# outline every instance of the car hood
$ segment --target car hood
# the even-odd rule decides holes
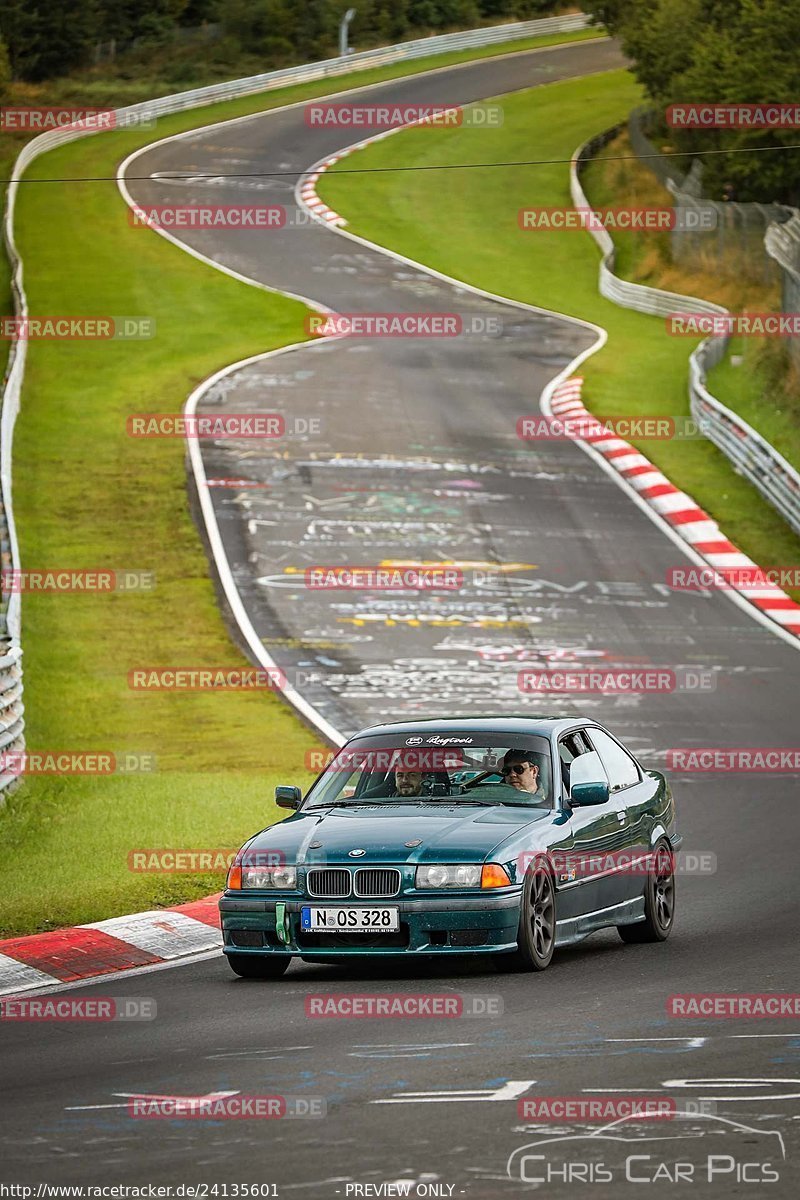
[[[553,815],[549,810],[519,807],[451,806],[440,802],[424,805],[391,802],[379,805],[312,810],[298,813],[260,833],[248,843],[248,850],[282,857],[291,864],[354,863],[349,851],[360,849],[366,851],[357,861],[389,863],[448,861],[481,861],[516,833]]]

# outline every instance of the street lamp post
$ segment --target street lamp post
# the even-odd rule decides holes
[[[356,8],[350,8],[345,13],[340,23],[339,30],[339,53],[340,57],[345,57],[351,52],[348,43],[348,36],[349,26],[356,14]]]

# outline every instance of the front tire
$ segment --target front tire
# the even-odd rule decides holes
[[[651,866],[648,873],[645,895],[645,920],[632,924],[618,926],[618,932],[623,941],[629,944],[663,942],[668,938],[674,922],[675,908],[675,887],[673,853],[670,846],[663,840],[656,845]]]
[[[256,979],[272,979],[281,977],[288,968],[291,961],[291,955],[276,954],[272,956],[240,954],[227,954],[226,957],[230,967],[235,974],[243,978]]]
[[[522,897],[518,938],[518,949],[510,954],[500,956],[500,968],[507,971],[544,971],[550,964],[555,947],[556,929],[556,908],[555,885],[547,863],[543,860],[537,860],[526,875]]]

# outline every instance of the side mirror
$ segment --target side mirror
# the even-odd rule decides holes
[[[570,796],[570,806],[575,807],[592,806],[606,804],[609,799],[609,787],[607,782],[593,781],[577,782],[572,785]]]
[[[300,806],[302,799],[301,789],[296,786],[283,785],[275,787],[275,802],[280,807],[296,810]]]

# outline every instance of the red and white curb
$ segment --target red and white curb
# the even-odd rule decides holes
[[[217,894],[209,897],[162,910],[154,910],[53,931],[0,941],[0,995],[17,994],[23,991],[109,975],[129,969],[145,967],[220,948],[222,944]]]
[[[347,224],[346,220],[329,207],[321,200],[316,191],[316,184],[322,171],[327,169],[345,156],[345,153],[334,155],[320,163],[314,171],[303,176],[300,186],[299,193],[305,206],[317,218],[325,223],[341,227]]]
[[[452,111],[457,113],[457,109],[446,109],[434,116],[429,115],[386,129],[359,142],[343,148],[334,154],[317,162],[300,178],[296,190],[296,197],[311,214],[323,223],[339,228],[344,228],[348,224],[347,220],[324,203],[317,194],[316,186],[321,175],[336,163],[354,153],[398,132],[406,131],[416,126],[435,123]]]
[[[757,565],[722,534],[716,522],[686,493],[677,488],[642,454],[629,443],[612,432],[599,429],[597,433],[588,432],[581,438],[601,454],[608,464],[628,482],[645,502],[663,518],[684,541],[714,569],[758,569]],[[777,585],[767,583],[757,586],[731,589],[787,631],[800,637],[800,607]],[[554,389],[550,404],[554,416],[584,423],[601,424],[587,409],[581,398],[583,378],[574,377],[564,381]]]

